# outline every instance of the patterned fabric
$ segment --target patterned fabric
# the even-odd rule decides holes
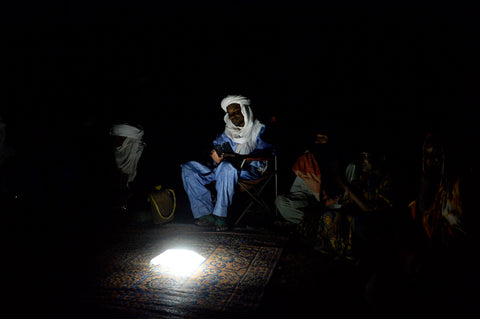
[[[340,256],[348,256],[352,254],[353,242],[352,244],[353,235],[357,230],[356,225],[360,219],[365,221],[368,219],[367,223],[371,224],[375,219],[384,217],[379,215],[386,213],[386,209],[392,207],[391,194],[392,190],[391,185],[391,179],[389,175],[383,175],[359,173],[352,181],[351,185],[357,189],[362,194],[364,199],[371,205],[372,209],[366,216],[360,217],[355,211],[359,209],[352,199],[347,196],[342,203],[341,211],[332,210],[328,210],[322,214],[319,222],[317,244],[321,250],[333,253]]]
[[[464,233],[462,222],[463,209],[460,194],[461,177],[449,182],[445,182],[441,185],[439,187],[432,205],[424,211],[421,222],[426,235],[431,239],[436,239],[447,247],[451,241],[460,234]],[[412,217],[415,219],[416,215],[416,200],[410,204]]]
[[[354,218],[350,215],[343,215],[337,211],[327,211],[321,215],[318,231],[319,244],[322,250],[331,253],[333,253],[339,256],[348,256],[352,255],[352,238],[354,230]],[[340,218],[339,222],[335,223],[335,218]]]
[[[394,206],[391,199],[392,197],[392,190],[391,179],[390,175],[380,176],[372,174],[367,175],[359,173],[358,177],[354,178],[351,184],[355,187],[360,190],[364,197],[372,206],[372,213],[387,208]],[[341,204],[344,206],[355,205],[350,198],[348,198]]]
[[[449,148],[444,148],[444,142],[437,136],[428,133],[425,138],[423,146],[422,165],[422,178],[421,183],[423,187],[420,193],[414,201],[409,205],[412,218],[421,225],[427,237],[434,242],[447,247],[458,239],[464,237],[467,233],[463,225],[464,213],[464,202],[466,198],[462,198],[460,191],[461,187],[468,192],[465,188],[464,180],[469,176],[459,172],[461,165],[454,160],[452,149],[447,155],[446,150]],[[444,166],[449,163],[448,169]]]
[[[255,310],[259,304],[266,286],[281,254],[282,250],[280,241],[276,238],[258,234],[201,232],[197,231],[189,233],[174,231],[169,235],[151,229],[150,233],[142,235],[142,240],[127,240],[111,251],[103,262],[107,265],[104,273],[99,276],[95,295],[85,297],[85,303],[131,314],[136,318],[199,318],[209,314],[247,314]],[[163,272],[159,266],[149,266],[150,260],[162,252],[173,247],[189,248],[206,258],[194,274],[187,277],[179,277]]]

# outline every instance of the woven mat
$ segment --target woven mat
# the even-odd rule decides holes
[[[270,235],[235,232],[227,232],[223,233],[196,231],[176,225],[164,225],[165,227],[130,234],[126,240],[119,243],[107,253],[100,256],[98,262],[103,264],[102,273],[98,275],[96,288],[93,295],[85,296],[86,303],[95,304],[96,308],[108,309],[137,318],[194,318],[231,315],[244,315],[254,312],[259,305],[266,286],[281,254],[282,239]],[[188,248],[207,258],[194,273],[187,277],[178,277],[158,270],[158,267],[150,266],[150,260],[168,248]]]

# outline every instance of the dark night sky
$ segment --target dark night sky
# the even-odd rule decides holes
[[[397,151],[417,149],[426,129],[433,126],[453,128],[464,136],[469,136],[473,119],[469,113],[478,100],[478,30],[472,5],[458,1],[298,1],[286,2],[258,1],[170,1],[4,1],[2,5],[2,90],[1,113],[10,127],[10,140],[19,147],[32,144],[39,149],[53,140],[52,147],[61,153],[66,144],[85,135],[106,133],[113,122],[122,121],[143,124],[154,161],[160,161],[173,151],[176,161],[184,161],[204,143],[209,143],[223,125],[219,102],[226,94],[242,94],[250,97],[257,116],[265,120],[275,114],[283,136],[297,136],[307,128],[333,121],[343,136],[357,138],[367,132],[374,133]]]

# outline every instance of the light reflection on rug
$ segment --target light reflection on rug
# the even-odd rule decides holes
[[[152,231],[143,235],[141,240],[122,243],[107,256],[109,261],[100,280],[94,302],[104,307],[130,313],[136,318],[163,317],[173,318],[200,317],[208,317],[226,313],[233,314],[251,314],[259,305],[265,288],[280,256],[282,250],[280,240],[266,235],[239,233],[193,232],[188,233],[176,232],[167,236],[161,232]],[[169,248],[188,248],[207,258],[194,274],[188,277],[177,277],[167,273],[163,273],[149,263],[151,259]]]

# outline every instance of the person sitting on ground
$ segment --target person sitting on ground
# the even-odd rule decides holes
[[[337,151],[329,140],[330,133],[328,129],[319,129],[314,135],[314,142],[310,144],[302,155],[298,157],[292,167],[295,177],[288,193],[278,195],[275,201],[276,206],[282,219],[286,221],[287,227],[295,226],[299,232],[306,237],[309,237],[309,226],[313,221],[306,221],[305,218],[319,216],[322,209],[336,202],[334,198],[336,193],[341,193],[333,188],[332,177],[337,172],[339,163]],[[310,209],[318,213],[311,216],[307,213]],[[284,224],[280,220],[277,225]]]
[[[411,233],[416,234],[414,249],[415,263],[412,267],[419,269],[429,260],[446,253],[452,254],[469,253],[468,247],[475,247],[475,230],[478,224],[470,211],[473,195],[473,167],[465,163],[461,151],[454,150],[453,142],[448,143],[446,138],[438,134],[428,133],[424,140],[422,151],[422,170],[417,198],[409,204],[411,217],[416,231]]]
[[[451,314],[457,317],[467,317],[479,309],[477,305],[470,293],[478,288],[480,280],[478,273],[479,262],[475,252],[478,246],[478,228],[479,222],[476,207],[478,173],[474,159],[469,156],[466,145],[469,138],[451,130],[439,131],[433,129],[424,136],[421,152],[420,173],[417,194],[405,213],[411,218],[411,226],[402,230],[398,257],[403,277],[414,289],[408,291],[409,311],[439,314]],[[445,304],[445,296],[448,296],[448,305]]]
[[[247,157],[272,156],[274,152],[273,145],[267,142],[263,138],[266,126],[253,116],[249,98],[239,95],[228,95],[221,102],[221,107],[225,113],[224,119],[225,127],[223,133],[219,134],[213,142],[213,147],[210,154],[211,160],[202,162],[198,161],[190,161],[181,165],[182,181],[189,201],[195,224],[199,226],[214,226],[217,231],[228,231],[227,217],[229,209],[232,203],[235,188],[239,179],[252,180],[258,179],[267,169],[267,160],[260,160],[244,162],[243,159]],[[211,192],[207,186],[215,181],[216,201],[213,200]]]
[[[345,179],[339,180],[339,185],[344,191],[344,196],[338,208],[328,209],[322,215],[319,226],[317,249],[323,252],[332,253],[339,257],[345,257],[349,259],[355,259],[353,247],[354,237],[358,243],[371,243],[380,236],[381,222],[387,213],[385,211],[392,208],[392,183],[390,175],[381,164],[381,160],[374,148],[364,145],[359,153],[358,161],[351,162],[345,169]]]
[[[454,171],[453,164],[459,164],[450,162],[449,171],[446,172],[444,144],[439,137],[428,133],[424,141],[422,159],[422,172],[418,197],[410,205],[412,218],[423,230],[429,241],[428,246],[439,245],[447,246],[453,243],[455,239],[459,238],[465,235],[465,226],[462,220],[463,210],[460,189],[461,183],[465,176]]]

